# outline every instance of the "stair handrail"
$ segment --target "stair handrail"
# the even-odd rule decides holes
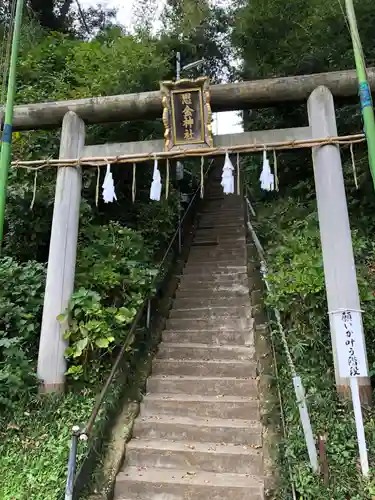
[[[313,436],[311,423],[307,405],[305,391],[301,378],[297,373],[290,351],[284,329],[282,325],[280,311],[274,306],[273,310],[281,340],[283,345],[289,368],[291,373],[296,399],[297,405],[299,409],[301,423],[303,430],[311,467],[314,473],[319,473],[319,465],[315,441]],[[245,195],[247,220],[247,226],[253,240],[259,256],[261,268],[261,274],[268,293],[273,291],[268,279],[268,268],[264,249],[251,222],[250,212],[254,218],[256,213],[249,199],[249,189]],[[271,340],[276,377],[277,381],[280,406],[284,437],[286,438],[286,427],[280,388],[279,389],[276,355],[272,332],[271,333]],[[292,481],[293,494],[296,499],[294,485]]]
[[[119,352],[112,367],[111,371],[99,395],[96,400],[94,407],[86,424],[83,428],[75,425],[72,429],[71,434],[71,443],[68,460],[67,475],[64,500],[73,500],[75,481],[77,476],[76,472],[77,450],[79,441],[87,441],[91,434],[97,417],[109,388],[119,368],[121,362],[125,353],[132,343],[133,335],[143,317],[146,307],[146,328],[149,329],[151,321],[151,302],[156,297],[161,285],[158,281],[162,267],[167,258],[172,247],[178,235],[180,237],[184,221],[199,193],[202,193],[202,184],[206,179],[214,160],[211,160],[202,175],[200,183],[193,195],[183,215],[179,220],[177,227],[163,256],[163,257],[158,265],[159,271],[154,280],[155,287],[153,292],[146,297],[139,309],[133,321],[129,331]]]

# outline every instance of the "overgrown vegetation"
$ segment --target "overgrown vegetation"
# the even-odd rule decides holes
[[[55,173],[47,168],[35,176],[19,169],[10,171],[6,220],[6,236],[0,264],[0,470],[0,498],[6,500],[56,499],[63,485],[71,425],[85,422],[93,404],[94,398],[145,294],[150,291],[161,258],[176,225],[177,191],[171,187],[169,199],[150,204],[148,198],[152,170],[149,165],[138,165],[136,203],[131,202],[132,170],[113,166],[118,203],[96,205],[97,172],[85,172],[84,181],[76,284],[70,307],[68,391],[62,398],[38,398],[36,366],[54,195]],[[183,65],[204,57],[204,71],[214,81],[258,78],[353,68],[351,43],[339,3],[293,0],[287,4],[280,0],[234,0],[228,3],[205,0],[168,0],[162,15],[160,31],[154,34],[152,23],[158,2],[154,0],[138,0],[137,21],[133,35],[116,24],[114,13],[100,6],[85,10],[83,19],[74,9],[72,0],[28,0],[22,34],[16,104],[155,90],[161,80],[174,78],[174,53],[180,50]],[[288,461],[301,499],[370,500],[375,496],[374,485],[360,482],[355,435],[350,409],[337,400],[334,388],[332,360],[312,172],[307,154],[292,153],[279,155],[280,193],[267,198],[254,189],[259,206],[259,230],[268,250],[274,292],[267,301],[281,310],[294,359],[306,385],[314,432],[328,435],[329,488],[310,474],[298,418],[298,413],[281,347],[277,346],[282,368],[280,374],[289,433],[287,442],[281,444],[282,487],[278,499],[287,499]],[[356,147],[359,189],[355,188],[347,166],[347,190],[365,320],[370,365],[375,364],[374,245],[374,197],[364,146]],[[162,120],[89,126],[86,140],[90,143],[119,142],[163,137]],[[30,159],[57,155],[60,131],[16,132],[13,137],[14,158]],[[307,124],[305,107],[286,105],[245,114],[245,128],[277,128]],[[374,34],[375,12],[372,0],[364,0],[355,6],[368,65],[375,64]],[[344,103],[338,108],[338,125],[341,133],[359,132],[361,125],[359,105]],[[372,461],[375,439],[375,416],[368,412],[366,430]],[[10,1],[0,4],[0,38],[9,17]],[[258,186],[259,168],[248,165],[252,187]],[[233,57],[243,62],[237,72],[233,70]],[[145,355],[149,347],[133,346]],[[349,161],[348,151],[343,152],[344,161]]]
[[[171,186],[169,198],[151,206],[148,197],[151,175],[149,165],[138,167],[136,204],[131,202],[131,170],[112,167],[119,201],[111,206],[95,203],[97,184],[96,173],[85,172],[81,213],[75,289],[69,311],[67,393],[62,397],[38,397],[36,367],[54,194],[55,172],[44,170],[35,180],[33,174],[19,170],[10,172],[4,248],[0,265],[0,424],[1,433],[0,468],[3,472],[0,481],[0,497],[5,500],[50,499],[57,498],[64,486],[71,428],[73,424],[84,425],[92,409],[95,399],[141,303],[152,289],[160,258],[174,231],[177,218],[176,191]],[[71,8],[64,15],[62,3],[51,10],[52,2],[40,2],[35,12],[27,11],[22,34],[17,95],[17,103],[35,102],[149,90],[157,87],[160,80],[168,77],[169,65],[162,46],[156,39],[145,40],[126,34],[122,28],[114,26],[112,13],[99,8],[85,11],[87,24],[99,31],[96,36],[84,34],[78,17]],[[162,122],[89,127],[87,140],[95,143],[151,138],[162,133]],[[33,158],[58,154],[59,131],[14,133],[14,157]],[[125,392],[137,383],[136,370],[141,357],[147,356],[150,345],[138,331],[133,347],[126,356],[124,376],[130,370],[122,385]],[[104,407],[95,428],[95,435],[105,432],[104,425],[121,400],[117,388]],[[80,443],[78,465],[88,449]],[[33,193],[34,179],[36,183],[35,197]],[[41,27],[36,22],[36,17],[41,20]]]
[[[368,482],[362,480],[358,458],[358,451],[353,413],[349,405],[339,400],[336,394],[320,241],[312,165],[310,153],[278,153],[280,192],[266,196],[258,190],[259,162],[253,159],[248,162],[249,179],[258,208],[257,230],[267,251],[273,293],[266,298],[270,311],[274,305],[280,310],[294,362],[306,388],[310,415],[315,436],[326,436],[329,484],[325,485],[323,479],[312,475],[302,432],[289,369],[283,348],[276,332],[274,336],[279,364],[279,375],[288,433],[287,439],[280,443],[281,490],[276,498],[284,500],[291,498],[289,464],[298,499],[373,500],[375,493],[373,474]],[[242,72],[243,78],[252,78],[313,73],[354,67],[350,38],[339,3],[328,4],[320,0],[308,2],[289,2],[287,10],[284,2],[276,0],[235,2],[239,8],[233,37],[244,61]],[[374,247],[373,242],[374,220],[374,194],[365,148],[357,146],[355,152],[359,188],[355,188],[349,151],[342,150],[345,179],[362,305],[365,311],[364,318],[369,364],[373,365],[375,359],[374,338]],[[250,117],[245,116],[245,124],[248,129],[287,127],[307,124],[306,107],[286,104],[273,109],[252,112]],[[375,54],[370,32],[375,25],[375,11],[371,2],[365,1],[356,5],[361,36],[369,66],[374,66]],[[339,133],[354,133],[362,128],[359,104],[336,103]],[[372,410],[365,410],[366,432],[372,470],[374,466],[374,415]]]
[[[321,478],[314,476],[310,469],[293,388],[290,371],[283,346],[277,334],[274,334],[279,364],[279,382],[282,393],[286,418],[287,439],[280,443],[280,457],[285,465],[282,469],[282,486],[278,499],[290,499],[290,482],[287,464],[291,465],[295,485],[300,499],[344,499],[368,500],[373,498],[375,485],[371,479],[369,483],[361,481],[354,419],[350,405],[339,400],[336,394],[331,346],[317,216],[315,203],[300,201],[289,197],[265,204],[259,211],[258,231],[266,245],[269,265],[269,281],[273,292],[266,298],[269,308],[277,307],[281,312],[289,346],[297,372],[301,376],[306,389],[309,410],[314,432],[317,436],[326,436],[330,486],[325,486]],[[362,302],[365,312],[365,325],[370,363],[374,362],[373,314],[375,310],[373,290],[375,283],[371,263],[374,257],[373,245],[359,232],[353,232]],[[375,433],[373,411],[366,411],[366,430],[370,454],[370,466],[374,466]]]

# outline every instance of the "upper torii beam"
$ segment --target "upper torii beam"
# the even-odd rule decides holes
[[[241,109],[269,107],[280,103],[293,102],[305,102],[314,89],[320,86],[326,86],[336,98],[349,98],[358,94],[358,85],[356,72],[352,70],[276,78],[215,85],[211,85],[211,104],[213,112],[240,110]],[[64,101],[49,102],[16,106],[14,114],[14,130],[28,130],[60,127],[63,119],[68,111],[73,111],[88,124],[95,123],[115,122],[157,118],[162,116],[162,108],[161,95],[159,91],[147,92]],[[371,89],[375,93],[375,68],[368,68],[368,78]]]

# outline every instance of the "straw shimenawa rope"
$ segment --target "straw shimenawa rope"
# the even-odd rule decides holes
[[[356,135],[341,136],[319,139],[287,141],[262,144],[249,144],[227,147],[200,148],[192,149],[182,149],[165,152],[142,154],[125,155],[108,157],[86,157],[70,159],[47,159],[28,161],[16,161],[12,162],[12,168],[25,168],[31,170],[36,168],[55,167],[69,167],[78,165],[82,167],[95,167],[110,164],[125,164],[129,163],[150,161],[156,158],[159,160],[168,159],[178,159],[182,157],[212,156],[219,155],[225,155],[226,152],[233,153],[246,153],[263,152],[265,148],[268,150],[284,150],[310,148],[319,147],[325,145],[347,145],[364,142],[365,138],[364,134],[354,134]]]

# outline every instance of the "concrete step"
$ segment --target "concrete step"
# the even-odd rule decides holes
[[[201,319],[214,320],[218,318],[232,319],[236,318],[237,319],[246,318],[251,316],[251,307],[247,306],[234,306],[230,307],[220,306],[216,306],[214,307],[199,307],[192,309],[177,309],[173,308],[170,312],[170,318],[175,319],[179,318],[184,319]]]
[[[229,222],[241,220],[243,223],[244,219],[244,211],[242,206],[232,207],[228,208],[224,208],[221,206],[217,206],[215,207],[211,207],[203,211],[198,214],[198,221],[203,220],[208,220],[213,223],[218,222]]]
[[[196,235],[193,241],[193,245],[205,243],[208,241],[216,242],[216,245],[222,245],[226,243],[229,247],[234,247],[242,243],[244,246],[246,242],[245,235],[240,233],[236,234],[231,234],[215,233],[211,235],[208,234]]]
[[[198,223],[197,230],[211,229],[215,228],[216,229],[224,229],[243,228],[245,227],[244,222],[243,213],[240,213],[234,217],[227,218],[222,216],[214,215],[210,216],[206,215],[198,218]]]
[[[249,474],[256,475],[262,474],[262,469],[263,463],[261,450],[253,447],[245,446],[237,446],[233,444],[226,444],[191,442],[176,442],[169,440],[133,440],[128,443],[126,451],[126,465],[131,466],[138,466],[142,463],[142,467],[151,468],[182,469],[186,469],[190,471],[201,471],[221,473]]]
[[[221,280],[220,277],[215,278],[212,274],[187,273],[186,275],[180,275],[179,289],[184,289],[193,288],[197,290],[210,290],[217,289],[226,290],[230,288],[242,287],[247,285],[248,288],[249,279],[246,273],[230,274],[223,274]]]
[[[194,441],[205,442],[228,443],[243,445],[261,446],[262,442],[262,427],[260,422],[244,420],[206,419],[197,417],[193,418],[169,415],[155,416],[150,415],[137,417],[132,434],[137,438],[146,439],[168,439],[176,441]]]
[[[195,288],[192,283],[180,284],[180,288],[177,289],[176,294],[176,301],[181,299],[188,300],[194,299],[199,300],[203,300],[207,299],[207,302],[218,299],[232,299],[242,297],[246,297],[247,304],[249,303],[250,297],[249,284],[247,279],[246,283],[242,284],[232,283],[233,282],[228,283],[211,285],[211,287],[205,286],[199,288]]]
[[[218,220],[212,217],[213,218],[201,218],[198,224],[197,231],[200,231],[208,229],[217,229],[236,228],[240,227],[243,228],[243,217],[242,219],[239,217],[226,220]]]
[[[243,225],[237,226],[227,226],[229,227],[221,226],[219,227],[215,225],[215,227],[209,228],[202,228],[202,229],[198,227],[195,234],[195,239],[199,237],[203,237],[208,238],[218,236],[219,238],[232,236],[235,237],[245,235],[245,229]]]
[[[232,221],[244,222],[244,212],[243,207],[239,206],[235,207],[225,208],[219,205],[210,207],[208,210],[201,212],[198,216],[198,221],[209,221],[210,224],[220,223],[224,223]]]
[[[218,295],[210,294],[210,296],[197,297],[191,294],[191,296],[185,297],[180,297],[174,300],[173,307],[179,310],[191,309],[203,307],[220,307],[246,306],[250,306],[250,297],[244,294],[237,296],[228,295],[226,296],[223,294],[222,296]]]
[[[214,251],[227,252],[231,250],[239,250],[246,251],[246,239],[242,237],[238,238],[232,237],[228,239],[213,238],[209,240],[205,238],[197,238],[193,240],[192,245],[192,250],[198,250],[203,252]]]
[[[157,394],[149,394],[145,396],[141,405],[141,416],[151,415],[171,415],[189,417],[196,417],[255,420],[259,419],[259,403],[257,399],[246,398],[233,396],[210,396],[188,395],[185,394],[177,395],[159,393]]]
[[[190,375],[205,377],[237,377],[244,378],[251,377],[256,375],[256,362],[247,360],[245,361],[239,361],[235,359],[213,360],[206,361],[202,360],[164,359],[157,359],[153,361],[152,370],[152,375],[169,375],[192,376]]]
[[[249,280],[247,275],[243,273],[235,276],[233,274],[224,276],[220,280],[220,276],[216,279],[210,275],[206,276],[202,274],[189,274],[180,276],[179,289],[189,289],[193,288],[195,290],[213,290],[213,289],[225,291],[239,289],[242,291],[244,286],[247,286],[247,293]]]
[[[208,330],[213,329],[217,331],[230,330],[240,330],[249,329],[252,327],[253,321],[249,318],[233,318],[229,317],[219,317],[207,319],[194,319],[172,318],[168,319],[166,323],[166,329],[177,330]]]
[[[254,346],[254,333],[252,327],[251,329],[241,330],[227,330],[217,331],[216,329],[206,330],[199,330],[195,329],[187,330],[165,330],[162,334],[163,340],[166,342],[183,343],[197,343],[223,345],[245,345]]]
[[[207,273],[202,270],[201,272],[189,272],[180,276],[180,286],[188,285],[194,282],[197,288],[209,288],[214,285],[225,286],[228,284],[242,284],[248,282],[248,278],[247,274],[243,272],[237,273],[213,273],[207,272]]]
[[[263,492],[264,488],[262,481],[247,474],[242,475],[201,472],[191,473],[185,469],[172,471],[168,469],[156,468],[129,467],[125,472],[120,472],[116,479],[115,500],[124,500],[133,498],[139,500],[195,500],[203,496],[206,500],[246,500],[264,500]]]
[[[233,207],[228,209],[224,209],[218,206],[217,208],[213,207],[210,211],[204,212],[199,215],[197,219],[198,223],[202,221],[211,225],[231,223],[235,222],[243,226],[244,224],[244,211],[242,207]]]
[[[198,232],[208,230],[212,230],[214,229],[218,231],[229,229],[242,228],[244,231],[246,228],[244,224],[244,218],[243,214],[237,214],[229,217],[225,216],[219,216],[215,215],[211,216],[206,215],[198,219],[196,229]]]
[[[192,247],[189,253],[189,257],[205,255],[220,256],[228,256],[232,257],[234,255],[246,255],[247,251],[246,245],[241,245],[239,246],[235,245],[231,248],[228,246],[224,248],[219,246],[209,247],[202,247],[204,248],[196,247]]]
[[[258,381],[256,377],[248,378],[218,377],[180,376],[172,375],[168,376],[162,375],[155,375],[150,377],[147,382],[147,391],[150,393],[179,394],[191,394],[193,393],[210,396],[225,396],[256,397],[258,389]]]
[[[233,255],[229,256],[225,255],[218,257],[219,256],[200,255],[198,256],[190,256],[185,268],[187,270],[198,266],[211,268],[215,269],[215,267],[233,267],[246,266],[246,260],[244,255],[240,255],[236,256]]]
[[[234,236],[229,239],[219,239],[214,236],[209,238],[203,234],[201,235],[196,235],[192,242],[193,246],[193,250],[197,248],[196,246],[197,241],[200,242],[200,245],[203,245],[202,241],[207,243],[205,249],[212,250],[216,250],[220,249],[227,250],[241,248],[246,248],[246,241],[245,237],[241,236]]]
[[[215,238],[210,240],[206,239],[200,239],[200,240],[196,242],[193,239],[192,243],[192,247],[195,248],[201,248],[199,249],[206,248],[216,248],[218,244],[218,242],[217,238]]]
[[[243,259],[240,260],[240,264],[238,265],[232,261],[225,263],[215,261],[211,262],[203,262],[192,259],[185,265],[184,270],[184,276],[190,274],[206,274],[210,273],[212,274],[227,273],[231,275],[234,273],[237,274],[242,273],[247,274],[247,267],[245,264]]]
[[[196,238],[199,237],[210,237],[216,235],[226,234],[241,235],[246,233],[246,229],[242,222],[238,220],[237,225],[229,226],[225,226],[225,221],[219,221],[219,223],[208,221],[200,221],[199,225],[197,226],[194,234]]]
[[[235,278],[240,278],[244,275],[247,276],[247,266],[243,265],[236,266],[234,265],[230,266],[226,266],[221,264],[216,263],[212,263],[205,265],[200,264],[202,263],[193,263],[184,267],[183,278],[192,276],[197,278],[201,281],[216,281],[221,278],[224,280]],[[202,276],[207,279],[208,280],[202,279]]]
[[[226,262],[231,263],[232,266],[238,263],[233,264],[233,261],[237,261],[239,259],[243,259],[241,265],[245,265],[247,261],[246,251],[244,248],[240,249],[226,250],[214,250],[206,248],[201,248],[198,247],[190,249],[188,264],[192,261],[207,262]]]
[[[225,212],[225,213],[233,211],[238,211],[244,208],[243,202],[239,200],[233,200],[235,199],[230,200],[226,199],[227,200],[212,200],[211,202],[207,202],[206,204],[199,213],[201,214],[208,213],[219,213],[218,208],[219,208],[221,212]]]
[[[196,360],[232,360],[247,361],[254,360],[255,353],[253,348],[242,346],[233,346],[229,345],[223,346],[199,343],[166,343],[164,342],[159,345],[159,350],[157,354],[157,359]]]

